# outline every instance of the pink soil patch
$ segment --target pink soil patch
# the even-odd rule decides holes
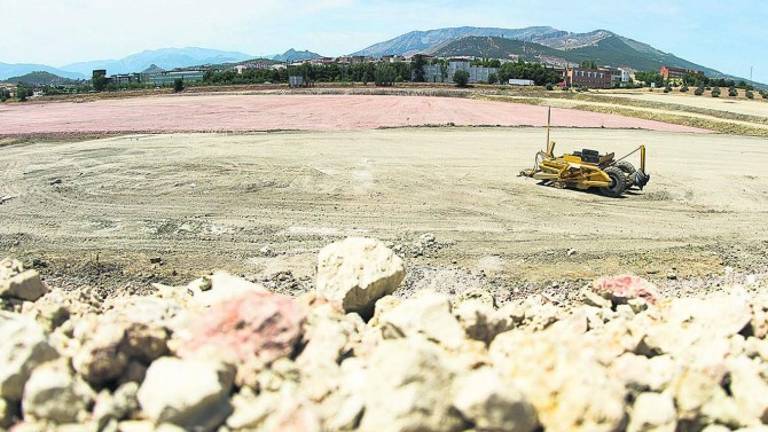
[[[0,107],[0,135],[50,134],[63,133],[164,132],[193,132],[228,131],[237,132],[279,130],[345,130],[446,124],[465,125],[542,126],[546,123],[546,108],[538,106],[454,98],[408,96],[364,96],[342,95],[325,96],[303,95],[204,95],[200,96],[165,96],[96,101],[89,103],[57,103],[5,105]],[[614,115],[564,109],[552,109],[553,126],[574,127],[637,128],[660,131],[683,132],[707,132],[700,129]]]

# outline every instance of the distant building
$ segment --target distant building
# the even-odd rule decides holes
[[[298,75],[290,75],[289,78],[288,83],[289,81],[289,87],[294,88],[308,87],[310,86],[310,82],[306,80],[305,80],[304,76]]]
[[[686,74],[698,74],[698,71],[668,66],[665,65],[660,68],[660,73],[662,77],[665,81],[682,81],[682,80]]]
[[[273,66],[274,62],[269,61],[265,60],[258,60],[240,64],[235,66],[234,69],[238,74],[242,75],[245,70],[253,70],[251,69],[260,70],[268,70]]]
[[[588,69],[577,67],[567,68],[565,82],[568,87],[608,88],[612,88],[612,75],[611,71],[604,69]]]
[[[145,73],[141,74],[141,78],[142,82],[154,85],[160,87],[173,85],[176,80],[180,79],[186,83],[203,82],[205,75],[205,71],[201,70],[174,70],[172,71],[165,71],[150,73]]]
[[[534,86],[535,84],[536,83],[532,80],[526,79],[509,79],[509,85],[518,86]]]
[[[456,72],[460,70],[465,71],[469,74],[469,83],[488,82],[491,76],[498,74],[498,68],[494,68],[479,66],[473,66],[469,60],[459,60],[455,59],[448,62],[447,66],[440,64],[425,65],[423,68],[424,74],[424,79],[426,82],[441,83],[446,82],[451,83]]]

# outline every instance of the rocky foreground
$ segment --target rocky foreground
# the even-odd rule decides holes
[[[402,260],[377,240],[349,239],[326,247],[319,254],[315,291],[295,298],[272,293],[262,286],[221,272],[180,287],[157,286],[156,295],[100,299],[90,290],[63,291],[47,287],[36,273],[9,259],[0,262],[0,428],[16,431],[66,430],[71,431],[466,431],[768,431],[768,308],[768,290],[749,293],[736,288],[703,298],[662,299],[653,285],[633,275],[600,279],[581,290],[579,304],[557,305],[541,295],[498,308],[489,292],[474,289],[454,298],[426,291],[407,301],[392,296],[406,276]]]

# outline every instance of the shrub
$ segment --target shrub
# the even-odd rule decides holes
[[[704,90],[705,91],[703,87],[698,87],[694,92],[694,93],[696,96],[700,96],[704,94]]]
[[[469,73],[465,71],[461,70],[459,70],[455,72],[453,79],[454,83],[459,87],[466,87],[468,83],[469,79]]]
[[[551,84],[547,84],[546,86],[546,90],[550,91],[554,90],[554,86]]]
[[[745,96],[749,99],[754,99],[754,94],[752,90],[748,90],[745,92]]]
[[[498,82],[498,78],[496,74],[495,73],[491,73],[488,78],[488,83],[490,84],[494,84]]]
[[[689,91],[689,86],[688,88],[687,84],[683,84],[680,88],[680,92],[681,92],[685,93]]]
[[[182,79],[175,79],[174,82],[173,88],[175,93],[178,93],[184,90],[184,83]]]
[[[719,87],[713,87],[711,92],[711,96],[715,98],[716,98],[720,97],[721,93],[721,91]]]
[[[729,97],[736,97],[738,96],[738,92],[736,88],[734,87],[730,87],[728,93]]]
[[[763,93],[762,91],[762,96],[764,99],[768,99],[768,91],[764,91]]]
[[[20,87],[17,87],[16,94],[18,101],[23,102],[27,100],[28,95],[28,91],[26,88],[22,87],[18,86]]]

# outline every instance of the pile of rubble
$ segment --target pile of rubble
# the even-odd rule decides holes
[[[217,273],[182,287],[158,286],[154,296],[125,296],[94,303],[83,293],[46,288],[35,271],[25,271],[17,261],[0,261],[0,428],[21,431],[57,430],[86,431],[468,431],[762,431],[768,418],[768,294],[748,294],[737,289],[703,298],[663,299],[649,282],[630,276],[600,279],[582,290],[580,304],[556,305],[539,295],[497,308],[491,295],[481,289],[468,290],[453,298],[427,291],[405,301],[392,296],[405,277],[404,262],[381,242],[354,237],[331,245],[320,251],[314,291],[297,297],[285,296],[225,273]]]

